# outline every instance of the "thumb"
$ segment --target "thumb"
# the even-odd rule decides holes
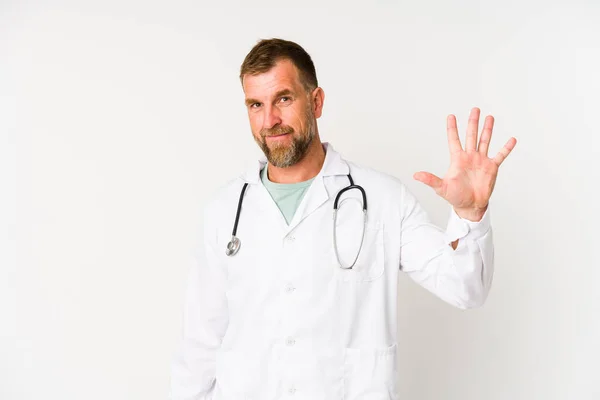
[[[413,176],[414,179],[419,181],[429,186],[433,189],[437,191],[442,185],[442,179],[428,172],[421,171],[416,173]]]

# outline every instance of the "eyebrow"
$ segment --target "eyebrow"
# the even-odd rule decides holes
[[[289,89],[282,89],[275,94],[275,98],[278,98],[282,96],[289,95],[293,95],[294,93]],[[261,103],[260,101],[252,98],[248,98],[245,100],[245,104],[248,106],[255,103]]]

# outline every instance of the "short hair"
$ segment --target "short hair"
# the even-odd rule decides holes
[[[271,39],[263,39],[258,42],[245,57],[240,69],[240,81],[243,85],[243,78],[245,74],[254,75],[267,72],[280,60],[290,60],[294,66],[298,69],[301,82],[307,92],[310,92],[319,86],[314,65],[310,56],[301,46],[294,42],[272,37]]]

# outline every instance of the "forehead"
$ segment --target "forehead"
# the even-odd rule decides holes
[[[271,95],[283,89],[289,89],[293,91],[299,90],[300,86],[299,74],[297,69],[290,60],[281,60],[276,63],[275,66],[268,71],[257,75],[245,75],[243,79],[243,87],[246,97],[256,98]]]

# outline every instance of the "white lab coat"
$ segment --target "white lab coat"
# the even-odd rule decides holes
[[[452,211],[445,231],[432,224],[415,198],[400,181],[392,176],[346,161],[328,143],[324,143],[326,154],[324,165],[308,190],[289,226],[260,180],[259,172],[267,160],[262,159],[246,173],[224,186],[204,210],[204,244],[200,262],[191,272],[185,303],[183,337],[173,362],[170,398],[174,400],[292,399],[329,400],[380,400],[397,399],[397,280],[399,271],[404,271],[415,281],[445,301],[462,309],[480,306],[484,303],[492,281],[494,256],[489,211],[479,223],[463,220]],[[339,268],[333,246],[333,202],[338,191],[349,184],[347,173],[367,192],[368,218],[362,250],[354,269]],[[337,226],[337,238],[340,256],[346,265],[353,260],[360,241],[362,215],[359,190],[351,190],[342,196]],[[234,257],[225,256],[225,248],[230,239],[241,189],[245,182],[249,183],[243,202],[237,234],[242,247]],[[459,238],[458,248],[454,251],[449,244]]]

